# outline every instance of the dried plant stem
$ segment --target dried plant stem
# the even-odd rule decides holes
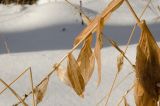
[[[128,1],[129,0],[125,0],[126,3],[128,7],[132,13],[136,20],[139,25],[140,21],[140,20],[137,15]]]
[[[83,13],[82,9],[79,8],[67,0],[65,0],[65,1],[77,10],[78,10],[79,13],[82,13],[80,14],[86,17],[84,18],[88,18],[86,19],[91,20],[87,17],[89,16],[86,16],[84,12]]]
[[[118,46],[119,45],[115,44],[117,43],[112,40],[108,38],[108,40],[112,46],[116,48],[117,50],[118,51],[122,54],[125,59],[129,62],[131,66],[135,69],[135,67],[125,54]],[[134,69],[134,71],[135,71],[135,70]]]
[[[125,96],[126,97],[131,90],[135,87],[135,84],[131,86],[132,87],[127,90],[127,91],[122,97],[118,103],[117,106],[121,106],[120,105],[123,100]]]
[[[114,89],[115,89],[124,81],[131,75],[134,73],[132,72],[131,72],[127,74],[123,79],[119,81],[119,83],[115,85]]]
[[[7,86],[10,86],[15,83],[18,79],[24,75],[31,67],[28,68],[23,72],[14,80]],[[0,90],[0,96],[5,90],[9,87],[5,87],[1,92]]]
[[[16,97],[23,105],[23,106],[27,106],[18,94],[10,87],[9,86],[7,83],[5,83],[1,78],[0,81],[1,82],[9,89],[10,89],[10,90]]]
[[[119,81],[119,83],[114,86],[113,89],[113,90],[117,88],[118,88],[118,87],[121,83],[127,79],[127,77],[128,77],[132,74],[134,73],[132,72],[131,72],[127,74],[123,79]],[[108,96],[108,94],[102,98],[97,104],[97,106]]]
[[[106,101],[105,106],[109,105],[108,104],[109,99],[113,90],[114,86],[119,74],[119,71],[117,71],[114,79],[110,90],[109,93],[105,96],[107,96],[107,100]]]
[[[133,38],[133,37],[137,24],[135,24],[130,35],[129,39],[127,43],[126,49],[125,49],[124,53],[126,53],[132,38]],[[146,10],[149,6],[149,5],[151,2],[151,0],[149,0],[147,4],[143,10],[141,14],[139,19],[141,19],[144,14]]]
[[[31,67],[29,73],[30,71],[30,79],[32,90],[32,92],[34,92],[34,86],[33,81],[32,70]],[[34,93],[32,93],[32,103],[33,101],[32,105],[34,106],[37,106],[35,102],[35,98]]]

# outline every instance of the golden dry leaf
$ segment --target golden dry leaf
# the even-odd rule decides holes
[[[71,87],[71,83],[70,83],[67,70],[63,69],[59,66],[57,67],[56,68],[57,75],[62,82]]]
[[[94,69],[95,61],[94,55],[91,48],[92,39],[92,35],[90,35],[85,42],[83,46],[83,48],[82,48],[77,60],[78,63],[80,68],[81,68],[81,73],[84,79],[85,83],[86,84],[87,84],[91,77]]]
[[[41,102],[44,96],[48,86],[49,78],[48,77],[46,78],[34,89],[34,93],[36,97],[36,102],[37,104]]]
[[[160,55],[159,48],[151,33],[148,28],[145,22],[146,21],[142,21],[140,27],[142,31],[141,36],[139,43],[137,47],[136,65],[136,76],[139,80],[139,82],[142,86],[145,92],[147,92],[150,97],[155,100],[158,100],[159,92],[158,94],[158,89],[159,89],[156,85],[159,81],[160,83]]]
[[[117,65],[118,71],[119,73],[122,68],[124,61],[123,63],[124,59],[124,57],[121,53],[117,58]]]
[[[135,84],[134,93],[135,100],[136,106],[157,106],[157,101],[153,99],[153,98],[149,96],[147,92],[146,92],[138,81],[138,79]]]
[[[67,68],[68,76],[70,81],[73,88],[77,94],[78,95],[82,97],[83,97],[83,93],[85,89],[85,83],[82,75],[81,74],[81,70],[77,62],[71,53],[68,55]]]

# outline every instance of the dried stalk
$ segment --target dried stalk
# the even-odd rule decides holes
[[[113,89],[114,91],[117,87],[118,89],[118,87],[121,83],[127,79],[127,77],[128,77],[132,74],[134,73],[132,72],[131,72],[127,74],[123,79],[119,81],[119,83],[114,86]],[[108,95],[109,94],[106,95],[98,102],[96,106],[98,106]]]
[[[123,98],[127,96],[130,91],[136,86],[134,85],[132,86],[131,87],[131,88],[127,90],[127,91],[122,97],[118,103],[117,106],[121,106],[120,105],[123,100]]]
[[[135,18],[137,22],[137,24],[140,24],[140,20],[137,15],[128,1],[129,0],[125,0],[126,3],[131,12]]]
[[[11,91],[22,104],[23,106],[27,106],[27,105],[16,92],[10,87],[9,86],[7,83],[5,83],[1,78],[0,81],[1,82]]]
[[[13,84],[20,78],[28,71],[29,71],[31,67],[28,68],[23,72],[14,80],[7,86],[11,86]],[[5,87],[1,92],[0,90],[0,96],[7,88],[9,87]]]
[[[32,90],[32,92],[34,92],[34,86],[33,81],[32,70],[31,67],[29,73],[30,71],[30,79]],[[37,106],[35,102],[35,98],[34,93],[32,93],[32,104],[33,106]]]
[[[118,77],[119,73],[119,71],[117,71],[114,79],[110,90],[108,94],[107,99],[105,105],[106,106],[107,106],[109,99],[111,95],[113,89],[116,81]]]

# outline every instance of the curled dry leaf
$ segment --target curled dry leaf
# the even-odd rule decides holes
[[[139,43],[137,47],[136,65],[136,76],[138,80],[139,78],[138,82],[141,86],[144,91],[144,95],[146,95],[142,97],[145,99],[146,97],[147,99],[145,102],[149,101],[148,99],[151,99],[150,101],[154,101],[152,100],[158,101],[158,95],[159,97],[158,89],[159,89],[156,85],[159,81],[160,83],[160,55],[159,48],[151,33],[148,28],[145,22],[146,21],[142,21],[140,27],[142,31],[141,36]],[[151,105],[147,105],[145,106],[149,106]],[[152,106],[154,106],[153,104]]]
[[[77,94],[78,95],[82,97],[83,97],[83,93],[85,89],[85,83],[82,75],[81,74],[81,70],[77,62],[71,53],[69,54],[68,54],[67,69],[69,79],[71,83],[73,89],[74,89]]]
[[[117,58],[117,65],[118,71],[119,73],[122,68],[124,61],[123,63],[124,59],[124,57],[121,53]]]
[[[84,79],[85,84],[87,84],[91,77],[94,69],[95,61],[94,55],[91,48],[92,39],[92,35],[90,35],[85,42],[83,46],[83,48],[82,48],[77,60],[78,63],[80,68],[81,68],[81,73]]]
[[[34,93],[36,97],[36,102],[37,104],[41,102],[42,101],[48,86],[49,78],[50,77],[46,77],[34,90]]]

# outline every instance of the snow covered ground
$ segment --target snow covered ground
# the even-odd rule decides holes
[[[13,4],[8,6],[0,5],[0,61],[0,77],[8,83],[9,83],[14,79],[25,69],[31,65],[33,72],[34,83],[37,84],[49,71],[54,63],[58,62],[67,52],[72,47],[72,43],[75,37],[85,26],[81,25],[81,19],[78,12],[72,7],[63,0],[40,0],[36,5],[28,6],[17,6]],[[76,95],[74,91],[59,81],[59,80],[55,75],[50,79],[49,86],[45,97],[42,103],[40,103],[40,106],[95,106],[96,104],[108,91],[110,87],[116,71],[116,59],[118,52],[114,48],[110,47],[108,43],[106,43],[102,51],[102,82],[98,90],[96,87],[97,73],[96,68],[93,76],[91,80],[87,86],[84,99],[82,99]],[[122,7],[111,16],[110,21],[106,25],[104,32],[105,37],[110,37],[118,42],[122,49],[124,49],[126,43],[132,28],[135,21],[124,3]],[[92,18],[100,13],[106,6],[110,0],[84,0],[83,9],[88,16]],[[115,106],[120,98],[124,93],[133,83],[134,75],[132,75],[116,89],[114,91],[109,102],[109,106]],[[143,18],[145,18],[149,24],[150,29],[154,36],[157,41],[160,41],[159,31],[160,23],[156,23],[152,20],[158,16],[148,8]],[[12,86],[18,93],[18,94],[22,95],[31,89],[29,81],[29,72]],[[136,44],[139,38],[140,32],[139,28],[137,28],[134,37],[128,50],[127,55],[134,64],[135,58]],[[10,106],[15,103],[16,103],[17,99],[8,91],[0,95],[0,106]],[[147,2],[139,2],[137,3],[133,0],[129,0],[138,14],[139,16],[146,3]],[[125,62],[123,69],[117,82],[121,79],[126,75],[132,71],[132,69],[128,62]],[[127,98],[131,106],[134,106],[134,101],[133,97],[131,93]],[[10,49],[11,54],[6,54],[4,42],[6,40]],[[79,4],[79,0],[70,0],[77,5]],[[4,85],[0,85],[1,90]],[[31,103],[31,100],[26,100]],[[77,54],[78,50],[74,52]]]

